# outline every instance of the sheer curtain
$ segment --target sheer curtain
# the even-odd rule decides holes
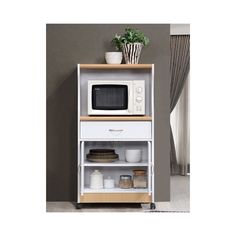
[[[190,132],[189,128],[190,124],[189,115],[189,95],[190,89],[189,91],[190,84],[189,73],[184,86],[184,87],[177,104],[171,114],[171,124],[173,135],[176,151],[176,155],[179,173],[179,174],[184,175],[185,175],[189,172],[190,162],[190,152],[189,148],[190,144],[189,138]]]

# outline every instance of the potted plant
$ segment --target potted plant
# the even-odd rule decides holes
[[[116,49],[122,51],[125,59],[126,64],[138,64],[141,52],[143,46],[145,46],[149,44],[149,38],[144,35],[144,33],[139,30],[131,28],[126,28],[124,34],[122,35],[117,35],[117,33],[113,39],[112,38],[112,43],[115,45]]]
[[[118,49],[119,51],[110,52],[106,52],[105,55],[105,59],[107,64],[121,64],[123,56],[122,53],[123,52],[116,47],[117,51]]]

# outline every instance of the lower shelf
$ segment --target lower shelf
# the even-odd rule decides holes
[[[83,203],[150,203],[151,201],[151,195],[150,195],[147,193],[84,193],[84,194],[80,196],[80,202]]]
[[[125,189],[119,188],[105,189],[106,188],[98,189],[84,188],[84,193],[148,193],[148,189],[144,188],[146,189],[140,189],[142,188],[136,189],[135,188]]]

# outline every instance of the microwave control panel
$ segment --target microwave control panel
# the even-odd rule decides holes
[[[141,115],[145,115],[145,81],[143,80],[137,80],[133,81],[133,96],[134,100],[133,107],[133,114]]]

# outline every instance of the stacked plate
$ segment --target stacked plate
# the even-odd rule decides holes
[[[114,149],[90,149],[89,155],[88,153],[87,156],[87,160],[93,162],[113,162],[118,160],[119,158],[118,154],[116,154]]]

